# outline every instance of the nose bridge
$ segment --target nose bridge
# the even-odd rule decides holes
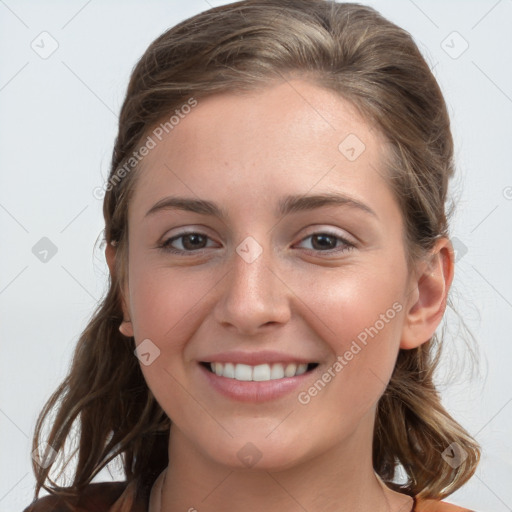
[[[247,236],[237,247],[230,260],[230,271],[224,283],[223,294],[216,307],[216,314],[218,321],[225,325],[229,324],[234,326],[239,330],[249,333],[266,324],[276,322],[284,322],[288,317],[288,307],[283,284],[277,276],[274,254],[266,242],[264,246],[251,236]]]

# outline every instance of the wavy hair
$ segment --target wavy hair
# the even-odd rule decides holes
[[[37,421],[32,448],[36,449],[44,440],[62,457],[63,469],[76,456],[76,469],[70,486],[61,487],[48,475],[56,461],[46,467],[33,463],[36,480],[36,498],[42,487],[52,494],[77,497],[106,464],[119,456],[128,483],[135,484],[139,494],[145,492],[168,463],[167,451],[170,421],[148,388],[134,353],[134,338],[126,338],[117,330],[123,319],[121,286],[126,276],[128,236],[128,207],[140,170],[138,164],[128,171],[126,165],[154,127],[191,98],[198,100],[217,93],[246,91],[299,75],[341,95],[384,135],[392,149],[387,164],[387,177],[404,217],[406,250],[411,264],[433,247],[437,237],[448,236],[447,187],[454,170],[453,145],[447,108],[438,83],[410,34],[366,5],[319,0],[247,0],[209,9],[174,26],[152,42],[133,69],[121,111],[103,206],[105,226],[103,243],[116,245],[116,271],[109,276],[109,288],[79,339],[68,375],[46,403]],[[441,352],[441,342],[435,337],[415,349],[400,350],[389,385],[378,403],[373,442],[373,467],[385,483],[395,490],[423,498],[442,499],[461,487],[474,473],[480,458],[480,445],[445,411],[433,380]],[[456,469],[444,461],[441,453],[452,443],[458,443],[468,455]],[[75,450],[67,456],[64,449],[70,437],[78,441]],[[395,483],[398,465],[406,471],[405,483]],[[42,430],[48,421],[51,427],[45,437]]]

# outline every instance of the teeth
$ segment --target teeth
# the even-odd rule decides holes
[[[252,380],[257,381],[265,381],[270,380],[271,374],[270,366],[267,364],[261,364],[263,365],[258,365],[253,368],[252,372]]]
[[[292,363],[291,363],[287,365],[284,371],[285,375],[285,377],[292,377],[294,376],[297,369],[297,365]]]
[[[285,365],[277,363],[271,365],[267,364],[252,366],[244,364],[223,363],[215,362],[210,364],[211,369],[216,375],[241,381],[264,381],[280,379],[287,377],[292,377],[304,374],[307,370],[307,364],[300,364],[290,363]]]
[[[222,376],[223,374],[223,369],[221,363],[213,363],[213,367],[212,370],[217,374],[215,375]]]
[[[222,375],[229,378],[235,378],[235,365],[232,363],[226,363],[223,368],[222,371]],[[222,369],[222,365],[220,362],[219,365]]]
[[[297,369],[295,373],[295,375],[300,375],[306,372],[307,370],[307,364],[299,364],[298,366],[297,364]]]
[[[274,364],[271,370],[271,374],[270,378],[273,379],[271,380],[284,378],[284,369],[283,365],[279,364]]]
[[[237,380],[244,381],[248,381],[252,380],[252,375],[253,371],[251,366],[243,364],[236,364],[235,369],[234,378]],[[222,363],[217,363],[217,367],[221,366],[222,368]]]

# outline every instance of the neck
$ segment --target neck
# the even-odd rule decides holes
[[[409,512],[412,507],[412,499],[386,487],[373,471],[371,451],[371,439],[372,429],[358,429],[357,433],[343,443],[290,468],[278,470],[249,468],[239,469],[220,464],[199,452],[179,430],[171,427],[169,446],[169,462],[161,492],[161,510],[150,512],[173,512],[178,511],[201,512],[233,512],[242,510],[250,512],[265,510],[269,512],[295,512],[302,509],[311,512],[356,512],[370,510],[377,512]]]

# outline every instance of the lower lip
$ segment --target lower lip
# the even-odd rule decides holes
[[[265,381],[241,381],[216,375],[215,373],[211,372],[201,364],[199,364],[200,369],[207,379],[211,387],[226,397],[243,402],[264,402],[277,399],[290,393],[306,382],[317,370],[318,366],[312,370],[297,376]]]

